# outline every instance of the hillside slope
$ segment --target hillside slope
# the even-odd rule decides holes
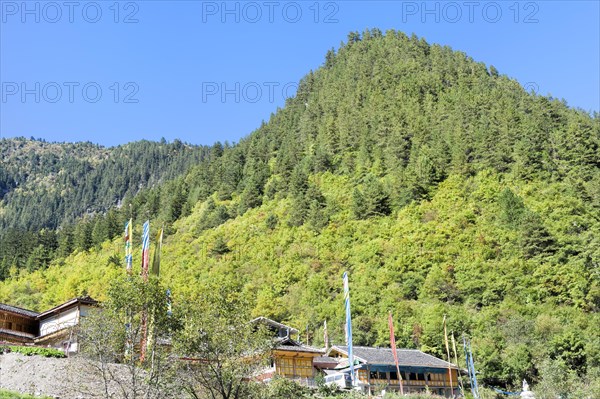
[[[36,230],[44,228],[54,229],[87,213],[102,212],[120,203],[126,195],[133,196],[141,189],[163,183],[182,174],[204,157],[206,148],[188,145],[178,141],[170,144],[142,141],[111,148],[107,148],[90,143],[49,143],[42,141],[18,138],[0,140],[0,224],[2,230],[13,229]]]
[[[327,319],[333,342],[343,341],[341,272],[349,270],[356,344],[387,345],[387,312],[392,311],[397,323],[397,340],[400,346],[417,347],[437,355],[443,354],[441,320],[447,313],[451,332],[472,336],[477,365],[483,384],[512,388],[524,379],[571,393],[581,389],[598,389],[600,358],[598,332],[600,301],[600,120],[557,100],[527,93],[514,81],[456,51],[395,32],[352,33],[339,51],[328,53],[323,67],[302,79],[298,94],[258,129],[234,147],[213,145],[208,156],[178,182],[178,190],[162,187],[160,195],[144,193],[132,199],[137,228],[135,245],[139,245],[139,226],[149,215],[153,234],[164,221],[168,234],[163,250],[162,279],[173,289],[175,302],[202,301],[203,293],[216,283],[240,289],[252,303],[254,315],[274,317],[308,331],[310,343],[322,344],[322,322]],[[38,309],[86,293],[101,299],[114,276],[124,272],[122,241],[115,239],[50,260],[50,267],[30,272],[11,269],[9,279],[0,284],[0,301]],[[129,216],[120,211],[116,216],[122,222]]]
[[[116,147],[107,148],[89,143],[49,143],[42,141],[18,138],[0,140],[0,281],[8,276],[11,269],[26,269],[30,271],[46,267],[52,259],[67,255],[76,249],[85,250],[117,235],[123,230],[124,215],[132,216],[139,201],[150,202],[148,198],[159,194],[162,187],[166,187],[176,194],[182,178],[193,166],[205,159],[210,152],[209,148],[185,144],[177,140],[173,143],[140,141]],[[178,218],[180,211],[177,207],[173,213],[167,208],[169,218]]]

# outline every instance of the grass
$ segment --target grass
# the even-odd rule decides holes
[[[50,397],[46,396],[34,396],[27,394],[22,394],[15,392],[0,389],[0,399],[51,399]]]

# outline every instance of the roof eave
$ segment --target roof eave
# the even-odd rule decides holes
[[[90,298],[74,298],[66,302],[39,314],[34,319],[40,320],[54,314],[72,307],[75,305],[95,305],[99,302]]]

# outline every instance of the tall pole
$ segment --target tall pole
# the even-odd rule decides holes
[[[356,386],[354,371],[354,359],[353,355],[352,332],[351,316],[350,305],[350,297],[349,290],[348,273],[344,272],[343,276],[344,292],[345,305],[346,315],[346,339],[351,376],[352,386]]]
[[[327,326],[327,322],[325,319],[324,324],[324,341],[325,351],[327,352],[329,348],[329,340]]]
[[[456,344],[455,339],[453,332],[451,332],[451,338],[453,350],[454,351],[455,365],[459,366],[458,365],[458,361]],[[460,389],[462,396],[464,396],[464,389],[462,381],[462,378],[459,372],[457,372],[458,378],[459,389]]]
[[[450,381],[451,394],[454,394],[453,385],[452,373],[450,363],[451,365],[451,360],[449,348],[449,347],[446,324],[446,315],[444,315],[443,320],[443,327],[444,331],[445,343],[447,353],[447,357],[449,365],[448,367],[449,383]]]
[[[149,220],[143,224],[142,245],[142,278],[146,284],[148,281],[148,276],[150,237],[150,231]],[[140,362],[144,362],[146,357],[148,337],[148,316],[147,303],[146,301],[141,317],[141,333],[142,335],[140,345]]]
[[[471,391],[475,399],[479,399],[479,395],[477,382],[472,353],[470,341],[467,345],[467,339],[463,334],[463,345],[465,353],[466,364],[470,383],[471,387]]]

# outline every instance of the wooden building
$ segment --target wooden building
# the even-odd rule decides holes
[[[96,301],[89,297],[79,297],[68,301],[44,312],[40,313],[0,303],[0,342],[24,345],[35,345],[63,349],[67,352],[75,352],[79,350],[76,336],[72,333],[73,327],[79,324],[81,317],[85,317],[91,308],[97,305]]]
[[[413,393],[424,392],[428,389],[432,393],[448,397],[452,397],[459,394],[458,385],[458,367],[434,356],[424,353],[418,350],[404,349],[397,349],[399,366],[405,393]],[[358,387],[365,392],[375,393],[382,390],[391,391],[400,391],[400,383],[393,355],[392,348],[382,348],[354,346],[353,353]],[[340,359],[336,370],[349,372],[348,346],[333,346],[328,353],[328,357]],[[449,382],[451,373],[452,384]]]
[[[39,329],[39,324],[36,319],[39,313],[25,309],[5,304],[0,304],[0,341],[19,344],[32,342],[34,338],[38,335]]]
[[[307,385],[311,386],[315,385],[314,378],[318,372],[314,364],[314,359],[323,355],[325,351],[321,349],[316,348],[300,343],[298,339],[293,339],[292,337],[299,334],[298,330],[294,328],[264,317],[260,317],[251,321],[265,324],[269,330],[273,333],[275,343],[269,367],[261,372],[257,379],[266,382],[276,376],[282,377],[293,380],[303,385]]]

